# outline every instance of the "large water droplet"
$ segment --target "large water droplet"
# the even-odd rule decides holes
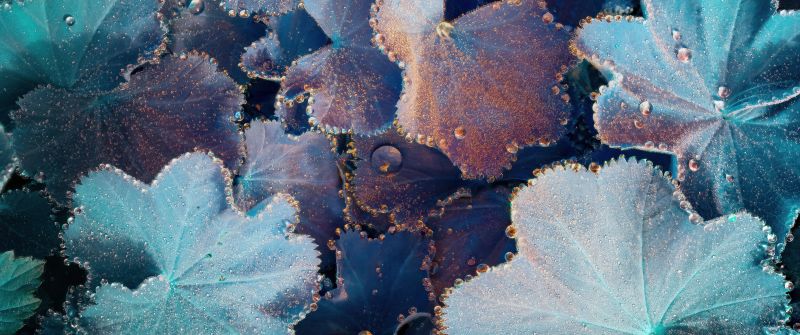
[[[698,161],[694,159],[690,159],[688,163],[688,166],[691,171],[694,172],[698,171],[700,167]]]
[[[402,154],[396,147],[389,145],[385,145],[373,150],[371,157],[371,163],[372,167],[385,174],[397,172],[401,168],[403,160]]]
[[[690,62],[692,55],[692,53],[690,49],[683,47],[682,47],[678,49],[677,54],[677,59],[682,62],[686,63]]]
[[[639,108],[640,112],[645,116],[649,116],[651,113],[652,107],[650,102],[648,101],[644,101],[640,103]]]
[[[189,4],[189,11],[193,14],[199,14],[203,12],[204,8],[204,0],[192,0]]]
[[[75,23],[75,19],[73,16],[69,15],[65,15],[63,19],[67,26],[73,26]]]

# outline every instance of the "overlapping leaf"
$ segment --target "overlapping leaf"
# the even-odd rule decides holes
[[[391,130],[381,135],[355,139],[356,168],[352,182],[353,192],[358,205],[370,212],[390,213],[397,224],[410,223],[425,217],[439,206],[438,202],[444,200],[465,185],[458,170],[448,158],[435,149],[422,144],[410,143],[395,131]]]
[[[334,238],[336,228],[343,227],[343,217],[344,201],[339,194],[341,187],[341,181],[335,155],[332,151],[330,142],[323,134],[310,132],[294,138],[285,134],[279,122],[273,121],[253,121],[245,134],[247,157],[236,181],[235,195],[238,205],[245,209],[250,210],[265,199],[269,198],[278,193],[289,193],[299,202],[300,221],[296,227],[296,232],[311,235],[323,251],[323,270],[335,267],[334,254],[327,249],[328,241]]]
[[[397,58],[404,67],[404,90],[398,105],[398,120],[401,130],[417,140],[437,146],[469,177],[498,177],[512,161],[519,147],[536,144],[546,145],[560,139],[570,112],[560,85],[561,74],[571,61],[566,44],[570,35],[562,28],[552,23],[552,15],[545,12],[535,0],[497,2],[486,5],[463,16],[450,23],[442,21],[442,2],[413,0],[384,0],[375,13],[377,34],[375,38],[387,52],[390,59]]]
[[[432,311],[429,293],[422,282],[427,278],[428,252],[429,242],[417,235],[405,232],[388,235],[381,239],[372,240],[361,237],[358,231],[347,231],[337,242],[337,250],[339,281],[340,286],[326,297],[317,302],[317,309],[308,315],[294,327],[298,335],[311,334],[360,334],[393,335],[405,319],[423,313],[429,316]]]
[[[169,46],[174,54],[187,53],[195,50],[205,52],[218,61],[221,68],[239,83],[246,83],[248,79],[247,75],[240,69],[239,64],[243,49],[266,34],[267,26],[249,16],[241,18],[235,15],[231,16],[219,6],[211,0],[166,0],[160,12],[169,29],[170,42]]]
[[[678,158],[678,178],[683,192],[701,215],[708,219],[743,209],[761,217],[771,226],[782,241],[795,218],[800,198],[800,172],[795,163],[798,159],[798,96],[800,92],[800,73],[794,69],[800,62],[800,16],[795,12],[776,12],[774,1],[665,0],[644,2],[645,19],[597,20],[583,27],[575,41],[576,50],[600,66],[606,66],[614,72],[614,79],[596,103],[596,126],[603,141],[611,145],[673,152]]]
[[[7,113],[17,108],[15,102],[21,96],[39,85],[51,85],[61,88],[75,87],[84,91],[111,90],[124,80],[120,73],[130,64],[136,64],[139,57],[150,58],[162,51],[164,31],[155,16],[160,4],[156,1],[109,0],[67,0],[61,1],[26,0],[9,2],[4,10],[0,10],[0,78],[4,88],[0,93],[0,120],[7,121]]]
[[[230,166],[236,166],[239,158],[239,137],[237,128],[230,120],[236,111],[240,111],[243,99],[236,84],[217,69],[209,57],[191,52],[184,57],[166,57],[157,64],[143,64],[141,70],[132,74],[129,81],[112,91],[97,93],[71,91],[51,86],[41,87],[26,95],[19,103],[22,109],[12,114],[17,126],[13,135],[13,145],[19,157],[22,168],[30,174],[43,173],[49,190],[56,199],[64,200],[73,182],[82,173],[102,163],[109,163],[124,169],[136,178],[148,181],[171,159],[196,147],[209,149],[218,154]]]
[[[397,101],[401,90],[401,70],[371,45],[372,30],[369,24],[371,0],[320,0],[306,2],[305,8],[331,40],[332,44],[297,60],[287,71],[279,100],[281,104],[276,113],[284,119],[297,115],[297,101],[310,94],[307,113],[311,116],[310,121],[326,131],[338,133],[351,131],[358,134],[371,134],[385,130],[390,126],[395,114]]]
[[[453,334],[539,333],[554,334],[592,333],[597,334],[757,334],[765,327],[779,326],[785,316],[786,293],[783,276],[765,270],[763,261],[769,258],[762,248],[770,243],[762,221],[743,212],[698,225],[681,205],[682,197],[670,182],[648,164],[632,161],[611,162],[597,174],[582,169],[574,170],[557,169],[537,179],[533,185],[518,192],[512,203],[512,214],[519,253],[508,265],[495,268],[458,288],[447,298],[444,318],[447,332]]]
[[[28,258],[16,258],[13,251],[0,252],[0,334],[13,334],[22,327],[25,320],[33,315],[41,301],[35,297],[34,293],[41,283],[40,278],[43,271],[44,262]]]
[[[89,262],[93,277],[115,281],[137,276],[136,263],[145,261],[154,273],[133,291],[119,283],[103,284],[96,288],[95,303],[82,312],[81,323],[89,333],[128,334],[196,333],[201,334],[240,333],[283,334],[306,304],[311,302],[319,259],[310,238],[287,232],[287,225],[294,224],[296,210],[288,196],[277,196],[268,202],[258,214],[249,217],[230,208],[226,199],[230,194],[230,176],[220,163],[202,152],[185,155],[169,164],[149,187],[110,167],[91,173],[77,186],[75,220],[64,233],[67,254]]]
[[[269,24],[270,28],[269,34],[247,47],[241,57],[242,68],[251,76],[267,79],[278,79],[283,76],[293,61],[320,48],[328,42],[328,38],[325,34],[317,25],[313,18],[304,10],[298,9],[271,20]]]

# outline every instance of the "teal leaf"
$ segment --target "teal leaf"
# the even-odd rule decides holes
[[[105,0],[67,0],[61,1],[25,0],[8,2],[5,9],[0,9],[0,78],[4,88],[0,93],[0,116],[5,121],[6,112],[16,109],[15,102],[19,97],[39,85],[51,85],[61,88],[75,87],[88,91],[114,89],[124,78],[119,74],[130,64],[135,64],[140,57],[151,58],[163,51],[164,30],[155,16],[159,6],[159,1]]]
[[[24,96],[19,103],[22,109],[11,113],[17,125],[13,135],[13,144],[23,170],[31,174],[42,173],[49,192],[60,202],[64,202],[74,182],[83,173],[103,163],[111,164],[146,182],[152,180],[161,168],[174,157],[197,148],[213,151],[231,167],[236,166],[239,159],[240,137],[238,129],[231,119],[245,101],[235,82],[217,68],[213,59],[195,52],[183,55],[165,57],[156,64],[146,63],[137,68],[128,81],[110,92],[86,93],[48,86],[40,87]]]
[[[669,0],[659,1],[643,1],[645,18],[595,20],[581,28],[574,42],[575,50],[595,64],[613,72],[613,79],[595,105],[595,123],[601,140],[611,146],[665,152],[676,155],[681,189],[697,212],[706,219],[745,209],[764,219],[782,242],[793,222],[800,204],[800,171],[795,163],[800,159],[800,136],[797,112],[800,107],[800,72],[795,70],[800,62],[800,12],[776,11],[776,1]]]
[[[117,334],[169,334],[176,333],[221,334],[241,333],[282,334],[311,300],[316,282],[318,255],[310,238],[287,232],[287,227],[295,223],[296,209],[288,196],[278,195],[269,200],[258,215],[248,216],[229,207],[230,175],[217,160],[203,153],[191,153],[176,159],[163,170],[151,185],[145,185],[112,167],[106,166],[82,179],[76,189],[74,221],[64,232],[67,254],[87,262],[95,286],[98,278],[116,281],[130,276],[140,278],[148,276],[142,283],[102,283],[96,290],[95,303],[82,312],[81,325],[90,333]]]
[[[23,326],[23,322],[34,314],[41,301],[35,297],[34,293],[41,283],[40,278],[44,268],[44,262],[30,258],[16,258],[13,251],[0,252],[0,335],[13,334]]]
[[[623,160],[609,163],[597,174],[581,168],[577,170],[556,167],[520,190],[512,201],[512,218],[517,238],[518,255],[509,263],[495,268],[455,289],[446,299],[444,323],[451,334],[588,334],[727,334],[734,335],[757,334],[765,327],[779,326],[785,318],[787,299],[784,276],[772,272],[764,247],[770,247],[762,220],[742,212],[700,224],[693,223],[690,214],[681,205],[682,197],[669,180],[647,163]]]

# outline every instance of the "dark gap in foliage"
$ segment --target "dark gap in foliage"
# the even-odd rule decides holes
[[[445,3],[445,20],[450,21],[455,19],[462,15],[479,7],[486,4],[498,1],[499,0],[447,0]]]
[[[800,10],[800,0],[781,0],[779,4],[779,10]]]

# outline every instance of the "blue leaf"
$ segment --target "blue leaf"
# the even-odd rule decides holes
[[[15,191],[5,192],[0,198],[0,250],[13,250],[17,256],[31,256],[42,259],[52,254],[59,246],[61,242],[58,235],[60,228],[51,217],[52,213],[52,205],[44,195],[36,192]]]
[[[0,334],[14,334],[23,326],[23,322],[34,314],[41,301],[35,297],[34,293],[41,283],[40,279],[44,266],[44,262],[30,258],[16,258],[13,251],[0,252]]]
[[[560,80],[572,60],[568,48],[569,35],[565,29],[552,23],[552,18],[534,1],[499,2],[486,5],[460,17],[451,23],[443,21],[441,1],[408,1],[386,0],[375,11],[377,35],[375,39],[391,58],[397,58],[404,69],[404,90],[398,106],[397,117],[399,128],[412,139],[439,147],[469,178],[500,177],[504,168],[509,168],[519,148],[536,144],[545,146],[558,140],[564,132],[569,116],[568,96],[561,91]]]
[[[645,19],[611,20],[596,20],[582,28],[575,42],[576,50],[599,66],[610,68],[614,73],[614,80],[604,89],[595,107],[595,122],[601,140],[609,145],[671,152],[677,156],[678,174],[682,190],[697,211],[707,219],[744,209],[764,219],[782,242],[794,220],[800,199],[800,172],[794,163],[800,158],[797,110],[800,92],[800,73],[791,69],[800,63],[800,15],[795,12],[775,12],[774,2],[742,0],[731,1],[709,0],[686,1],[644,1]]]
[[[432,231],[432,237],[435,247],[435,255],[430,277],[435,292],[438,296],[450,287],[493,266],[511,259],[516,250],[515,241],[507,236],[507,231],[511,225],[510,206],[511,191],[506,186],[483,187],[473,192],[460,193],[454,196],[445,207],[441,216],[429,221],[428,225]]]
[[[435,149],[422,144],[408,142],[393,129],[381,135],[355,138],[356,166],[351,184],[356,203],[369,212],[391,213],[396,225],[413,224],[437,210],[440,201],[444,200],[466,184],[461,178],[460,172],[447,157]]]
[[[62,88],[76,87],[88,91],[112,89],[124,80],[120,73],[130,64],[135,64],[140,57],[151,58],[163,51],[164,31],[155,16],[160,4],[156,1],[104,0],[74,0],[52,1],[26,0],[9,2],[4,10],[0,9],[0,63],[0,79],[3,88],[0,92],[0,116],[5,123],[7,112],[17,108],[14,104],[19,97],[39,85],[51,85]]]
[[[331,40],[333,44],[299,59],[287,70],[280,94],[276,114],[285,119],[297,115],[296,106],[309,95],[308,107],[309,121],[325,131],[334,133],[351,132],[363,135],[370,135],[388,129],[394,118],[402,83],[400,69],[371,44],[370,10],[373,0],[321,0],[306,3],[305,8]]]
[[[166,57],[157,64],[144,64],[142,69],[132,75],[129,81],[113,91],[98,93],[86,93],[66,90],[50,86],[38,88],[19,101],[22,109],[12,114],[17,126],[13,135],[13,144],[24,170],[31,174],[43,171],[48,189],[57,200],[64,201],[73,181],[82,173],[103,163],[109,163],[124,169],[136,178],[149,182],[170,159],[198,147],[211,150],[224,159],[229,166],[236,166],[239,158],[239,136],[237,126],[229,119],[242,108],[243,98],[235,82],[218,70],[208,57],[192,53],[184,57]]]
[[[231,16],[217,5],[210,3],[206,5],[203,0],[198,1],[184,0],[169,0],[164,3],[161,12],[169,29],[170,49],[177,54],[190,52],[194,50],[205,52],[218,61],[221,67],[239,83],[247,83],[249,77],[240,68],[239,64],[242,53],[242,49],[266,34],[267,26],[256,20]]]
[[[310,15],[304,10],[299,9],[280,16],[270,21],[270,33],[251,45],[245,48],[245,52],[241,57],[242,68],[251,76],[267,79],[278,79],[283,76],[293,61],[320,48],[328,42],[328,38]]]
[[[784,277],[773,272],[764,247],[771,248],[761,220],[742,212],[698,225],[681,205],[682,197],[669,180],[648,164],[632,161],[619,161],[608,164],[597,174],[582,169],[574,170],[557,168],[536,179],[533,185],[519,190],[512,202],[512,214],[519,253],[510,263],[492,270],[454,290],[446,300],[444,323],[453,334],[539,333],[550,334],[731,334],[742,335],[760,333],[763,327],[778,326],[784,320],[787,300]]]
[[[64,233],[67,254],[89,262],[93,277],[107,279],[132,275],[125,263],[147,259],[157,274],[148,278],[133,291],[118,283],[102,284],[96,288],[95,305],[88,306],[81,316],[81,323],[88,333],[121,334],[143,334],[193,333],[204,334],[238,333],[283,334],[312,297],[319,259],[310,238],[285,232],[295,217],[296,210],[289,197],[278,195],[257,215],[248,217],[230,208],[226,199],[230,193],[230,176],[219,161],[202,153],[192,153],[178,158],[165,168],[150,186],[144,185],[112,167],[105,167],[86,176],[76,188],[74,221]]]
[[[323,270],[335,268],[334,254],[325,246],[335,235],[336,229],[344,226],[343,217],[344,202],[339,193],[342,186],[336,159],[330,141],[323,134],[308,132],[298,137],[287,136],[278,121],[253,121],[245,133],[247,156],[236,180],[235,197],[239,206],[251,211],[260,203],[278,193],[288,193],[298,201],[300,221],[296,227],[296,232],[312,236],[317,244],[322,247],[323,263]]]
[[[332,291],[324,298],[317,302],[317,309],[308,315],[294,327],[298,335],[311,334],[329,334],[334,335],[357,334],[393,335],[401,325],[405,318],[415,317],[416,313],[432,313],[432,304],[423,282],[427,277],[426,265],[429,245],[427,240],[415,234],[404,232],[388,235],[380,239],[372,240],[361,237],[358,231],[348,231],[341,236],[337,243],[337,253],[339,280],[340,287]]]

